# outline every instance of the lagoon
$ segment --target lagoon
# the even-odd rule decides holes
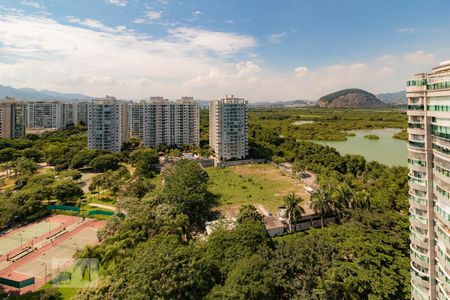
[[[384,129],[362,130],[358,130],[350,131],[356,135],[354,136],[349,136],[346,141],[313,141],[322,145],[327,145],[336,148],[341,155],[350,154],[362,155],[368,161],[376,161],[391,166],[407,166],[407,142],[402,140],[394,139],[392,136],[400,131],[400,129],[394,128],[386,128]],[[377,140],[364,138],[365,135],[376,135],[380,138]]]

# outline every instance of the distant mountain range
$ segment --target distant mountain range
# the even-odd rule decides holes
[[[384,102],[384,103],[389,104],[407,104],[407,100],[406,93],[405,91],[401,91],[399,92],[386,93],[378,94],[377,93],[376,97]]]
[[[33,101],[42,100],[64,100],[68,101],[93,99],[96,98],[82,94],[76,93],[64,93],[46,90],[38,90],[30,88],[14,88],[10,86],[6,86],[0,85],[0,100],[7,96],[22,100],[29,100]],[[320,106],[320,102],[308,100],[290,100],[288,101],[277,101],[273,102],[269,101],[249,102],[249,107],[304,107],[313,106],[319,104]],[[407,102],[405,90],[400,92],[386,93],[378,94],[374,97],[387,104],[393,105],[406,104]],[[198,100],[199,105],[202,107],[209,107],[209,100]],[[357,90],[357,94],[362,91],[362,92],[369,93],[362,90],[356,89],[347,89],[342,91]],[[343,93],[340,91],[329,95]],[[381,104],[379,103],[374,105],[377,106]],[[363,106],[367,106],[365,103]]]
[[[354,89],[346,89],[335,92],[322,97],[318,101],[319,107],[334,108],[382,108],[388,106],[374,95],[364,90],[360,89],[352,88]]]
[[[46,90],[40,90],[40,91],[30,88],[22,88],[18,89],[8,86],[0,85],[0,99],[7,97],[13,97],[20,100],[30,100],[34,101],[41,100],[64,100],[68,101],[77,100],[86,100],[93,99],[93,97],[87,96],[82,94],[74,93],[63,93]]]

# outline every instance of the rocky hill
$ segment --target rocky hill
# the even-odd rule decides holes
[[[388,106],[374,95],[366,91],[359,89],[346,89],[340,91],[329,94],[319,99],[318,102],[319,107],[336,108],[380,108]]]

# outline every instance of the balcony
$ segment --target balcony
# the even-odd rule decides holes
[[[417,208],[421,210],[427,211],[428,210],[427,201],[423,199],[417,197],[411,196],[410,195],[409,200],[410,207]]]
[[[411,209],[410,211],[410,215],[409,217],[410,223],[419,228],[426,230],[428,229],[428,219],[425,217],[417,215],[411,212]]]
[[[424,149],[425,147],[425,142],[415,141],[409,141],[408,144],[408,146],[413,148],[420,149]]]

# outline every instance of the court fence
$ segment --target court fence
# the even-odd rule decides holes
[[[23,288],[35,284],[35,278],[33,277],[20,281],[18,281],[2,277],[0,277],[0,284],[16,288]]]
[[[58,210],[69,211],[80,212],[80,208],[79,207],[63,205],[48,205],[47,208],[49,210]]]

